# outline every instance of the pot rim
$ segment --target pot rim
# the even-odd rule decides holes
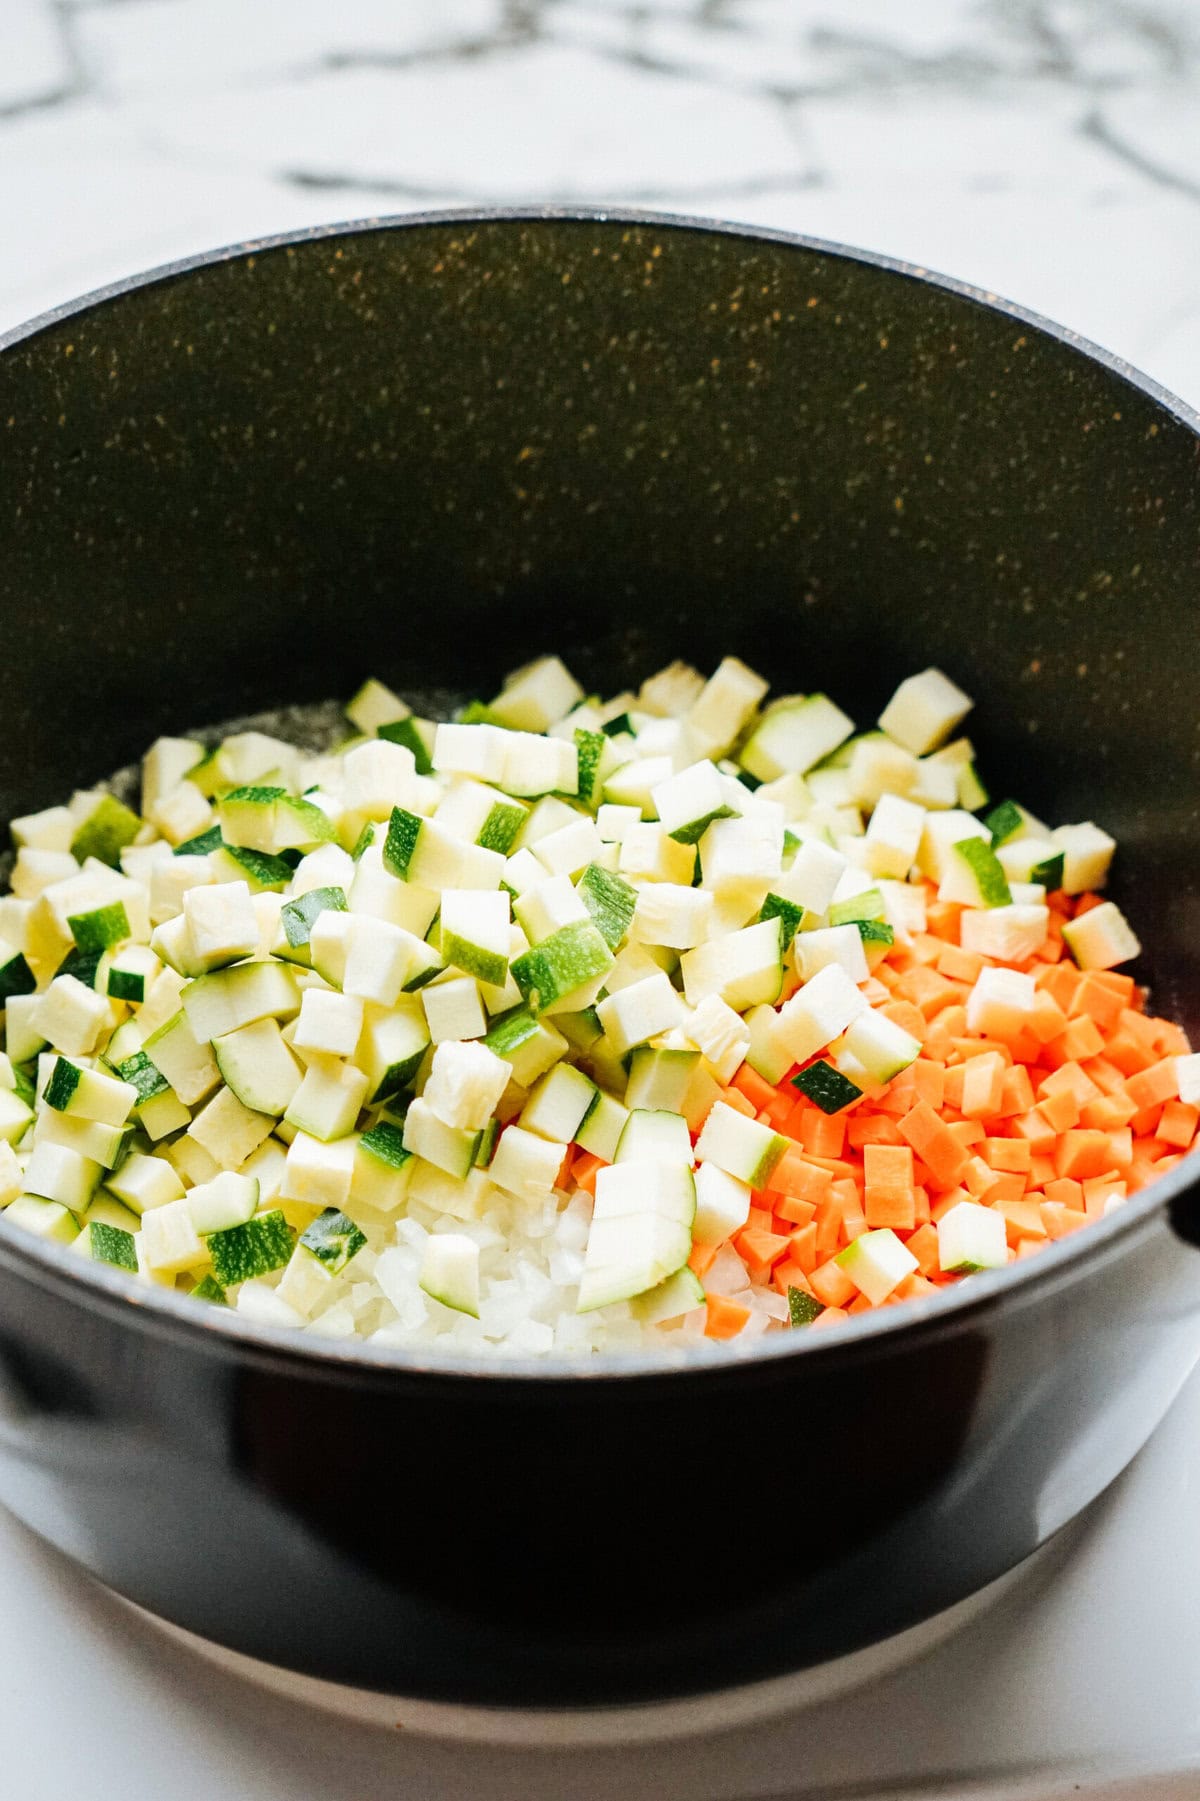
[[[1149,1228],[1155,1216],[1200,1182],[1200,1154],[1193,1154],[1107,1217],[1002,1269],[980,1273],[931,1297],[865,1313],[818,1333],[770,1333],[746,1346],[695,1344],[683,1350],[512,1358],[438,1349],[435,1345],[379,1346],[368,1340],[336,1340],[246,1321],[231,1309],[197,1306],[189,1297],[71,1255],[69,1247],[46,1243],[0,1219],[0,1263],[17,1266],[36,1282],[170,1335],[182,1330],[200,1346],[234,1348],[284,1368],[307,1368],[326,1376],[469,1378],[548,1384],[655,1378],[663,1380],[748,1370],[799,1356],[840,1364],[876,1354],[878,1340],[913,1339],[958,1329],[963,1317],[990,1314],[1014,1293],[1029,1301],[1039,1289],[1065,1287]],[[972,283],[888,255],[794,232],[737,222],[619,206],[533,205],[489,208],[466,207],[330,222],[224,245],[132,274],[58,305],[0,334],[0,356],[69,320],[144,288],[172,282],[209,266],[328,240],[435,226],[534,225],[547,222],[621,228],[628,225],[787,247],[873,268],[904,280],[945,291],[1060,343],[1135,388],[1200,440],[1200,412],[1122,358],[1070,328]]]

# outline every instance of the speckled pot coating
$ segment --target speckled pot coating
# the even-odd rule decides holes
[[[1160,1007],[1200,1029],[1200,666],[1193,645],[1200,533],[1196,421],[1177,403],[1057,329],[941,280],[836,247],[683,222],[546,214],[373,223],[220,254],[87,302],[0,343],[0,602],[7,622],[0,811],[28,810],[129,760],[155,732],[343,692],[372,670],[411,693],[486,693],[522,655],[557,647],[585,680],[609,689],[680,653],[707,667],[733,649],[787,687],[826,687],[868,721],[902,673],[936,661],[979,697],[971,732],[996,783],[1058,819],[1098,816],[1124,841],[1119,887],[1143,934]],[[1103,1489],[1144,1440],[1196,1358],[1197,1267],[1154,1196],[1074,1241],[923,1308],[679,1369],[467,1372],[398,1351],[311,1346],[145,1290],[0,1226],[0,1499],[117,1589],[181,1624],[254,1655],[366,1686],[478,1702],[575,1703],[681,1693],[804,1666],[910,1625],[1010,1569]],[[764,1507],[777,1507],[788,1554],[712,1570],[714,1544],[760,1543]],[[1195,1233],[1189,1171],[1164,1182],[1176,1227]]]

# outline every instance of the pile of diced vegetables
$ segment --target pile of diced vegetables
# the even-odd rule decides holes
[[[829,1324],[1011,1262],[1107,1213],[1190,1148],[1200,1116],[1200,1057],[1118,966],[1140,948],[1118,907],[1100,899],[1114,841],[1091,822],[1048,828],[1016,802],[989,803],[960,727],[972,703],[937,669],[908,678],[868,732],[821,693],[766,701],[768,683],[732,656],[709,679],[679,662],[608,702],[586,695],[557,657],[543,657],[510,677],[498,697],[436,725],[372,679],[346,708],[356,736],[318,756],[260,731],[156,741],[143,762],[140,814],[101,788],[13,823],[12,893],[0,900],[0,1201],[9,1220],[88,1257],[270,1324],[394,1343],[433,1341],[498,1353],[589,1352]]]

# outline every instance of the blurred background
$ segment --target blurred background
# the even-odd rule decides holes
[[[342,218],[476,204],[612,202],[753,221],[872,247],[968,279],[1065,321],[1200,403],[1200,0],[0,0],[0,330],[97,284],[219,243]]]

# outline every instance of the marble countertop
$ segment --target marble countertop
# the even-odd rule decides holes
[[[1200,401],[1200,4],[1192,0],[5,0],[0,9],[0,328],[126,273],[231,240],[342,218],[481,203],[625,203],[768,224],[883,250],[978,283],[1075,326],[1193,401]]]

